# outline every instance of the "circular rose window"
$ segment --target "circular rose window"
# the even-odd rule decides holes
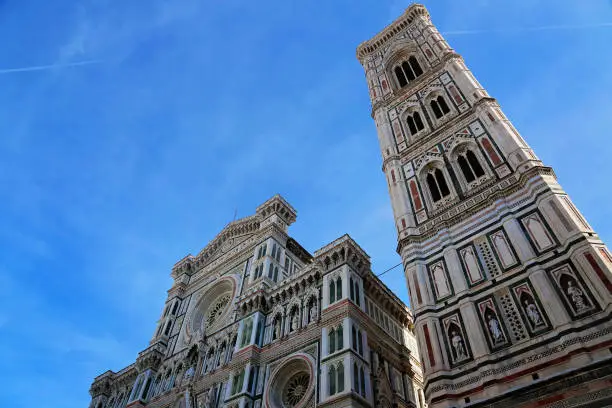
[[[230,278],[224,278],[207,290],[201,297],[194,308],[190,311],[189,322],[186,326],[186,333],[188,340],[197,333],[210,333],[221,327],[230,314],[232,301],[234,296],[236,287],[234,279]]]
[[[292,408],[299,404],[302,400],[306,394],[307,389],[310,382],[310,377],[309,373],[305,372],[301,372],[294,375],[288,380],[282,393],[282,401],[285,408]]]
[[[267,385],[264,395],[266,394],[267,406],[277,408],[300,408],[305,406],[311,398],[314,388],[314,363],[311,357],[301,353],[296,355],[291,356],[276,369],[271,376],[271,380]]]

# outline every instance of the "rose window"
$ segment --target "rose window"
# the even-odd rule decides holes
[[[218,299],[214,304],[209,310],[207,317],[206,323],[207,327],[212,326],[218,318],[222,316],[228,303],[229,303],[230,297],[229,295],[225,295]]]
[[[304,397],[309,386],[310,380],[310,376],[307,372],[302,372],[294,375],[288,380],[283,390],[282,397],[282,401],[285,408],[291,408],[296,406]]]
[[[233,279],[221,279],[221,281],[205,291],[196,304],[189,312],[189,320],[185,326],[185,332],[187,341],[191,341],[196,334],[200,335],[210,333],[221,327],[227,320],[231,311],[231,305],[235,292],[235,283]]]
[[[314,392],[315,380],[315,373],[313,369],[315,363],[311,356],[303,353],[296,353],[283,361],[272,373],[264,391],[266,402],[266,406],[273,408],[304,408],[311,400]]]

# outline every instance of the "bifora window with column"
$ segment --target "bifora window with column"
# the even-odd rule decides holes
[[[411,136],[415,136],[417,134],[421,131],[425,129],[424,123],[420,114],[419,111],[414,111],[413,113],[406,115],[405,121]]]
[[[456,159],[457,163],[466,182],[470,183],[480,178],[485,176],[485,172],[477,156],[472,149],[467,148],[459,153],[458,153]]]
[[[430,106],[433,113],[436,119],[440,119],[451,112],[448,104],[445,99],[442,95],[438,95],[437,97],[433,98],[430,102]]]
[[[425,179],[427,185],[429,190],[432,202],[436,203],[446,197],[451,195],[451,193],[443,171],[438,167],[431,167],[426,174]]]
[[[415,56],[411,56],[407,59],[397,65],[394,69],[394,73],[398,84],[400,88],[405,87],[410,82],[415,80],[415,79],[423,74],[423,71]]]

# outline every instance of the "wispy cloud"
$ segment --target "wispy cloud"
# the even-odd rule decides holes
[[[545,31],[578,30],[605,28],[612,28],[612,22],[608,23],[587,24],[573,25],[553,25],[534,27],[520,27],[497,29],[469,30],[451,30],[442,32],[442,34],[446,36],[463,35],[488,34],[497,33],[497,34],[506,33],[517,33],[530,32]]]
[[[0,68],[0,75],[3,74],[22,73],[26,72],[41,71],[55,70],[74,67],[83,66],[102,63],[104,61],[96,60],[86,60],[88,61],[83,61],[68,63],[62,63],[46,65],[32,66],[13,68]]]

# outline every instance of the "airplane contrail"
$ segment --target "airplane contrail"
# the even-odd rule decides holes
[[[95,64],[103,62],[99,60],[87,60],[85,61],[76,62],[70,63],[63,63],[55,64],[38,66],[34,66],[14,68],[0,69],[0,75],[3,74],[26,72],[39,71],[55,69],[60,68],[74,67]]]
[[[499,29],[479,30],[466,30],[446,31],[441,33],[445,35],[466,35],[490,33],[514,33],[536,31],[559,30],[571,30],[578,29],[599,28],[612,27],[612,22],[607,23],[578,25],[557,25],[533,27]]]

